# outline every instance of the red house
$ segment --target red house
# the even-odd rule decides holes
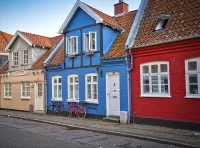
[[[129,37],[127,47],[131,52],[133,65],[131,71],[131,86],[132,108],[132,114],[135,123],[154,124],[163,126],[179,128],[200,129],[200,0],[144,0],[140,10],[144,9],[136,17],[136,21],[133,25],[132,32]],[[134,37],[134,32],[136,35],[136,29],[138,34]]]

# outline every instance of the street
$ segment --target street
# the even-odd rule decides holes
[[[58,148],[98,148],[181,148],[175,146],[163,144],[158,143],[130,138],[110,135],[80,130],[74,130],[63,127],[47,124],[36,122],[28,121],[0,116],[0,148]]]

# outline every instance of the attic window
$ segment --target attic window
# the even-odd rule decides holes
[[[169,17],[167,16],[159,18],[158,19],[157,24],[155,28],[155,31],[157,31],[165,29],[168,23],[169,19]]]

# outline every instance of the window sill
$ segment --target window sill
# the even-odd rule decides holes
[[[12,97],[8,97],[4,96],[4,99],[7,100],[12,100]]]
[[[71,102],[74,103],[72,102],[79,103],[79,100],[68,99],[67,102]]]
[[[172,96],[168,95],[141,95],[140,97],[142,98],[143,97],[156,98],[172,98]]]
[[[100,102],[96,101],[85,100],[85,103],[92,104],[100,104],[98,103]]]
[[[12,67],[18,67],[18,65],[12,65]]]
[[[200,99],[200,96],[186,96],[183,98],[194,99],[192,98],[196,99]]]
[[[74,54],[68,54],[67,57],[72,58],[76,56],[78,54],[76,53]]]
[[[52,99],[51,101],[53,102],[57,102],[62,101],[62,98],[58,99]]]
[[[95,51],[88,51],[84,53],[86,54],[84,55],[93,55]]]
[[[27,66],[29,64],[21,64],[21,66]]]
[[[21,97],[22,100],[30,100],[30,97]]]

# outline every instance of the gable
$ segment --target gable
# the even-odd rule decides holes
[[[19,36],[17,37],[16,38],[12,44],[9,49],[11,50],[9,51],[10,53],[17,50],[24,49],[26,49],[31,46]]]
[[[79,28],[89,25],[94,24],[97,22],[90,16],[81,8],[79,7],[73,16],[70,22],[65,30],[65,32],[68,31]]]

